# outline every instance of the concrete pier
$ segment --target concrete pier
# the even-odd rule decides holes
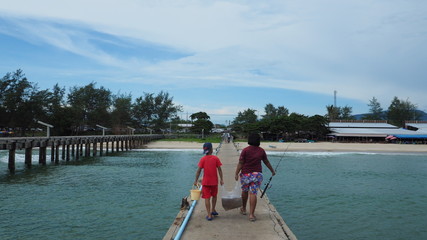
[[[11,174],[15,173],[15,158],[16,150],[20,150],[25,149],[25,164],[27,168],[31,168],[32,164],[32,148],[39,148],[39,165],[46,165],[47,153],[46,149],[50,146],[51,152],[51,161],[59,164],[59,156],[60,146],[62,146],[61,157],[62,155],[62,160],[70,161],[70,155],[74,157],[77,161],[83,154],[83,145],[84,147],[84,157],[91,157],[91,148],[92,150],[92,156],[108,154],[108,151],[115,152],[114,143],[116,147],[116,152],[128,150],[141,147],[148,142],[164,138],[164,135],[118,135],[96,136],[72,136],[50,137],[22,137],[0,138],[0,150],[8,150],[9,152],[8,167]],[[111,143],[111,149],[108,148],[109,143]],[[102,148],[105,142],[106,148]],[[120,144],[122,148],[118,148]],[[100,147],[98,151],[98,146]]]
[[[219,215],[211,221],[204,219],[207,215],[204,199],[199,200],[186,227],[181,239],[189,240],[198,239],[209,239],[230,240],[239,239],[281,240],[286,239],[293,240],[297,239],[275,208],[269,201],[266,193],[262,199],[260,191],[258,194],[258,199],[255,214],[258,219],[254,222],[250,222],[247,215],[241,215],[239,209],[234,209],[227,211],[223,209],[221,201],[221,188],[219,188],[218,199],[216,207]],[[223,164],[222,168],[223,172],[226,191],[231,191],[235,184],[234,174],[238,162],[239,154],[233,143],[223,143],[219,151],[218,156]],[[178,214],[175,220],[162,240],[170,240],[174,239],[184,219],[188,212],[187,210],[181,210]],[[264,172],[269,171],[263,164]],[[247,211],[249,211],[249,201],[248,203]]]

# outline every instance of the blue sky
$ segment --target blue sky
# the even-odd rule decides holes
[[[394,96],[415,103],[420,110],[427,111],[427,56],[427,2],[422,0],[322,0],[221,1],[187,0],[138,1],[134,0],[109,1],[93,0],[42,0],[36,1],[26,0],[0,1],[0,76],[21,68],[30,81],[37,83],[41,89],[51,88],[56,83],[68,89],[73,86],[83,86],[92,82],[109,89],[114,93],[131,93],[134,98],[150,93],[166,91],[173,97],[175,103],[183,106],[182,119],[194,112],[203,111],[208,113],[214,123],[224,123],[234,118],[238,112],[249,108],[254,109],[261,115],[266,104],[271,103],[275,106],[283,106],[294,112],[307,115],[326,114],[326,105],[334,104],[334,90],[337,90],[337,106],[352,106],[354,114],[369,112],[368,101],[376,96],[384,109],[388,108]]]

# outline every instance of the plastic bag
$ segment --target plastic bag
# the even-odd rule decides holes
[[[223,207],[226,211],[232,209],[238,208],[242,206],[242,204],[241,189],[240,184],[237,180],[235,186],[233,190],[229,192],[225,190],[224,185],[222,185],[222,205]]]

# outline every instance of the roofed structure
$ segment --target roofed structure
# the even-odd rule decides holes
[[[427,121],[409,121],[405,122],[405,128],[412,130],[414,130],[418,132],[422,132],[426,134],[427,134]]]
[[[331,133],[327,135],[331,138],[343,141],[371,141],[382,142],[386,140],[386,138],[390,140],[401,139],[426,139],[427,133],[427,122],[421,127],[425,127],[423,131],[417,131],[400,128],[396,126],[387,123],[387,121],[365,121],[333,121],[329,123],[329,129]]]

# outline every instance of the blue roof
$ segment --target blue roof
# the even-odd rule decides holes
[[[400,135],[394,135],[395,137],[403,139],[407,139],[411,138],[418,139],[427,139],[427,135],[402,135],[398,134]]]

